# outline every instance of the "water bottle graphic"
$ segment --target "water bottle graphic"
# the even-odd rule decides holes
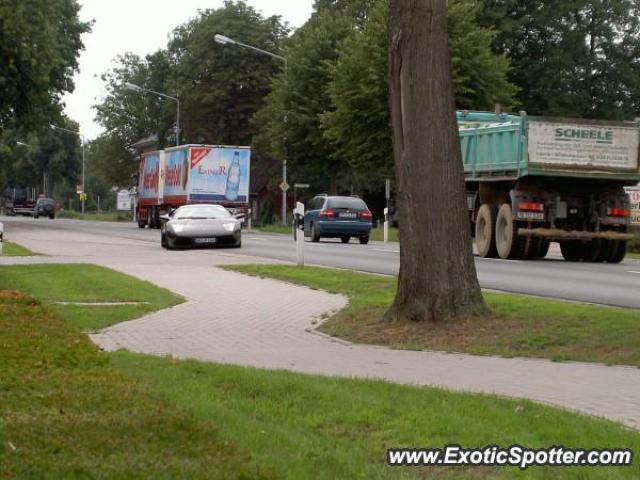
[[[240,182],[240,162],[239,153],[240,152],[236,151],[233,158],[228,174],[225,194],[225,198],[231,201],[235,201],[238,197]]]

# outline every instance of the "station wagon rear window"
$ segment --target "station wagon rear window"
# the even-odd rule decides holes
[[[366,210],[368,209],[364,201],[358,198],[343,197],[341,198],[332,198],[328,199],[327,208],[332,209]]]

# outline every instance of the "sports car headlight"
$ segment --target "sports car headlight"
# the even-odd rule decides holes
[[[237,225],[236,223],[227,223],[223,224],[224,228],[227,232],[232,232],[236,229]]]
[[[184,229],[184,225],[179,224],[177,225],[172,225],[171,228],[175,233],[181,233]]]

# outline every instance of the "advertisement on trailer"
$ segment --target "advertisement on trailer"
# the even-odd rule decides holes
[[[159,151],[142,156],[142,166],[138,192],[139,192],[139,199],[157,199],[159,195],[160,162]]]
[[[630,221],[631,225],[635,227],[640,229],[640,186],[636,187],[630,187],[626,189],[630,202]]]
[[[165,151],[165,166],[164,181],[163,198],[165,203],[174,204],[179,204],[186,203],[187,197],[187,185],[189,170],[188,151],[189,149],[185,147],[180,149]]]
[[[190,154],[190,202],[212,202],[247,203],[249,194],[250,149],[246,148],[218,147],[192,147]]]

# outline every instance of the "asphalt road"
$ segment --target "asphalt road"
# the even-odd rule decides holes
[[[513,261],[475,258],[480,282],[483,288],[518,293],[631,308],[640,308],[640,261],[628,259],[617,265],[564,262],[553,250],[546,259],[534,261]],[[338,241],[328,240],[315,244],[308,242],[304,245],[306,263],[385,274],[397,274],[399,261],[399,244],[373,242],[365,246],[355,243],[344,245]],[[77,234],[128,239],[159,244],[159,230],[140,229],[133,223],[96,222],[56,219],[57,220],[0,217],[0,221],[5,224],[6,238],[10,239],[12,229],[27,234],[30,229],[49,229],[68,232],[71,237]],[[295,245],[290,236],[244,232],[242,249],[229,250],[229,253],[289,261],[295,261]]]

